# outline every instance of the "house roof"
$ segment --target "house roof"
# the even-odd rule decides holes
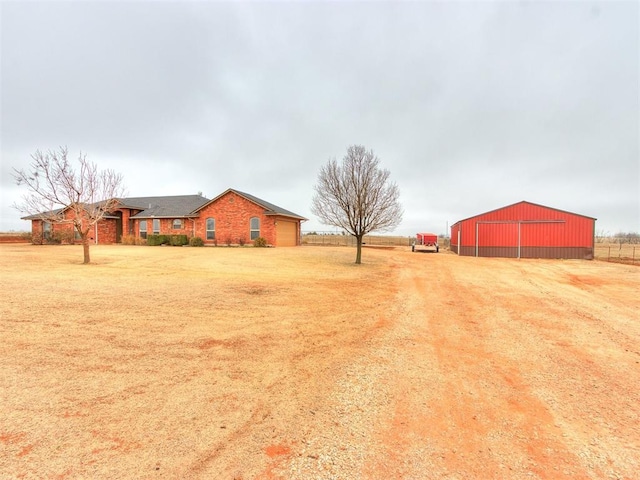
[[[22,220],[40,220],[50,218],[59,215],[69,207],[63,207],[54,210],[42,212],[37,214],[21,217]]]
[[[136,218],[165,217],[165,218],[197,216],[194,212],[204,205],[209,203],[209,199],[200,195],[180,195],[176,196],[135,197],[123,198],[119,199],[122,207],[143,210],[131,218]]]
[[[211,200],[201,195],[155,196],[147,197],[127,197],[118,199],[121,208],[128,208],[142,211],[131,217],[136,219],[155,218],[172,218],[197,217],[199,210],[232,191],[265,209],[265,215],[280,215],[302,220],[308,219],[271,203],[249,194],[233,189],[229,189]],[[51,212],[47,212],[22,218],[28,220],[34,220],[41,219],[43,215],[53,213],[61,213],[65,208]]]
[[[277,215],[290,217],[301,220],[308,220],[308,219],[295,213],[278,206],[247,193],[230,188],[225,191],[197,209],[198,210],[216,201],[220,198],[229,193],[232,192],[264,208],[265,210],[265,215]]]
[[[20,219],[27,220],[49,220],[54,217],[61,216],[68,209],[73,208],[69,205],[55,209],[41,212],[23,217]],[[104,201],[95,202],[90,204],[86,203],[82,203],[78,204],[85,210],[89,210],[96,207],[103,206],[107,202],[103,200]],[[108,215],[105,215],[105,218],[113,218]]]

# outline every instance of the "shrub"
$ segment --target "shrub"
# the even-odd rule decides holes
[[[229,236],[225,239],[225,243],[228,247],[231,246],[232,242],[232,238]]]
[[[121,238],[121,243],[124,245],[144,245],[146,244],[145,240],[141,238],[134,235],[129,234],[127,235],[123,235]]]
[[[259,237],[255,239],[253,243],[254,247],[266,247],[267,245],[266,239],[263,238],[263,237]]]
[[[181,234],[177,234],[173,235],[169,235],[169,244],[173,246],[181,246],[188,245],[189,241],[187,235]]]
[[[156,235],[149,235],[147,238],[147,245],[154,246],[162,245],[181,246],[189,244],[189,241],[187,236],[183,234],[177,235],[172,235],[158,234]]]
[[[121,240],[121,244],[126,245],[136,245],[136,241],[137,239],[138,238],[133,235],[127,234],[129,235],[122,235]]]
[[[147,238],[147,245],[152,246],[156,246],[161,245],[164,243],[166,243],[165,239],[166,235],[148,235]]]
[[[33,245],[39,245],[43,244],[43,238],[42,234],[33,234],[31,240]]]
[[[189,245],[193,247],[202,247],[204,246],[204,242],[202,238],[198,237],[192,237],[189,241]]]
[[[245,238],[243,237],[239,237],[238,242],[240,246],[244,246],[246,242]]]
[[[75,239],[74,232],[72,231],[64,231],[59,233],[60,243],[67,244],[73,244],[75,243]]]
[[[51,245],[58,245],[62,243],[62,237],[60,233],[58,232],[53,232],[45,239],[45,243]]]

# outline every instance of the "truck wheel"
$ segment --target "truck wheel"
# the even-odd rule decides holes
[[[440,252],[439,251],[439,246],[437,246],[436,249],[436,253]]]

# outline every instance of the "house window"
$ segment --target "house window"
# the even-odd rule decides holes
[[[258,217],[252,217],[250,220],[250,238],[251,240],[255,240],[256,238],[260,237],[260,221]]]
[[[147,238],[147,221],[145,220],[141,220],[139,224],[139,228],[140,238],[145,239]]]
[[[181,219],[174,219],[172,224],[172,228],[175,229],[182,229],[183,227],[183,220]]]
[[[160,233],[160,219],[153,219],[153,234],[156,235]]]
[[[81,240],[81,235],[79,231],[78,230],[74,224],[73,228],[74,236],[74,240],[77,241]]]
[[[212,218],[207,218],[206,223],[206,239],[209,240],[214,240],[215,238],[215,220]]]
[[[49,240],[51,237],[52,226],[51,223],[47,222],[43,222],[43,237],[45,240]]]

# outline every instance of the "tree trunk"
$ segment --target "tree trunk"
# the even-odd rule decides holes
[[[90,262],[90,247],[89,242],[88,233],[83,234],[85,235],[81,235],[83,249],[84,257],[83,264],[89,264]]]
[[[361,264],[362,243],[363,238],[362,234],[358,236],[356,236],[357,244],[357,251],[355,264]]]

